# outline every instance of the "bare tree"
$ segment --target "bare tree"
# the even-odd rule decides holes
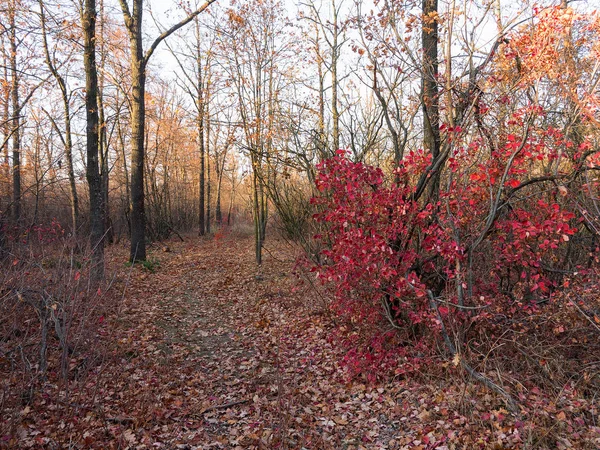
[[[104,209],[101,179],[99,165],[99,119],[97,98],[98,94],[98,80],[96,63],[95,34],[97,13],[95,0],[85,0],[81,18],[84,37],[84,65],[86,77],[86,94],[85,98],[86,110],[86,147],[87,161],[86,176],[89,187],[90,207],[90,244],[92,248],[92,262],[93,278],[97,281],[104,279]]]
[[[57,126],[56,129],[64,145],[69,183],[69,189],[71,204],[71,224],[73,236],[77,233],[79,226],[79,205],[73,163],[73,144],[71,126],[70,96],[65,79],[58,71],[56,65],[51,56],[48,44],[47,33],[46,16],[45,11],[46,7],[43,0],[38,1],[40,9],[40,20],[45,61],[60,90],[63,105],[64,121],[64,135]],[[52,123],[57,125],[53,118]]]
[[[119,0],[126,28],[129,36],[131,74],[132,80],[131,119],[132,148],[130,169],[131,173],[131,240],[130,261],[142,261],[146,259],[146,247],[145,232],[146,220],[144,206],[144,159],[145,151],[144,147],[145,131],[145,99],[146,71],[149,60],[161,42],[176,31],[190,22],[217,0],[208,0],[185,18],[162,33],[154,40],[148,49],[144,52],[143,45],[142,20],[144,0],[133,0],[131,9],[127,0]]]
[[[339,100],[339,85],[340,79],[338,71],[338,65],[342,48],[346,41],[344,34],[345,26],[340,19],[340,12],[343,5],[343,0],[330,0],[330,20],[325,19],[313,0],[307,5],[310,10],[310,14],[305,17],[314,22],[316,30],[320,29],[323,37],[328,47],[330,57],[328,61],[321,56],[320,41],[318,34],[315,39],[315,50],[317,54],[320,88],[320,97],[324,91],[322,81],[323,77],[322,64],[324,64],[331,74],[331,103],[332,125],[332,150],[334,151],[340,148],[340,123]]]
[[[13,126],[12,141],[13,183],[12,188],[13,192],[12,211],[13,219],[16,223],[20,220],[21,212],[21,164],[20,160],[21,146],[21,117],[21,105],[19,101],[19,82],[20,78],[17,66],[17,50],[18,44],[16,30],[16,20],[17,0],[11,0],[8,5],[9,19],[9,33],[10,55],[9,60],[11,75],[11,93],[12,115],[12,128]]]
[[[290,47],[284,23],[281,19],[281,5],[276,2],[255,1],[242,6],[236,10],[228,10],[228,22],[218,31],[221,38],[220,58],[232,80],[232,86],[237,104],[236,108],[244,138],[244,148],[248,154],[252,169],[252,206],[255,240],[255,255],[257,264],[262,264],[262,250],[265,238],[268,213],[268,201],[265,189],[271,175],[271,164],[275,160],[273,152],[273,138],[280,126],[275,121],[279,95],[283,82],[282,67]]]

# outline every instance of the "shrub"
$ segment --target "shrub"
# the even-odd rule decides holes
[[[431,356],[439,338],[443,337],[454,357],[461,349],[452,349],[452,342],[483,325],[501,335],[511,323],[541,310],[560,286],[563,272],[585,274],[588,234],[576,209],[577,197],[583,192],[576,180],[587,168],[577,149],[559,161],[558,148],[573,147],[560,132],[551,128],[535,128],[530,124],[542,114],[538,110],[524,109],[511,118],[514,132],[504,136],[502,145],[489,153],[477,138],[462,147],[460,139],[466,139],[461,129],[446,130],[448,141],[454,140],[438,190],[434,188],[431,156],[424,151],[411,152],[389,179],[380,169],[348,160],[344,151],[320,164],[317,185],[320,194],[311,201],[319,211],[315,217],[325,228],[319,237],[324,248],[321,261],[312,268],[321,280],[330,286],[334,295],[333,309],[344,321],[344,342],[349,350],[347,363],[353,373],[373,373],[393,367],[401,371],[415,366],[414,356]],[[560,163],[561,170],[550,173],[547,168]],[[449,336],[450,327],[457,335]]]

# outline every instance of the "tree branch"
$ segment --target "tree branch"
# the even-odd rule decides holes
[[[450,338],[447,331],[438,308],[436,300],[431,290],[427,290],[430,306],[436,315],[436,317],[440,323],[441,331],[444,341],[453,358],[458,357],[461,366],[470,376],[498,394],[504,397],[510,410],[514,413],[518,413],[519,409],[513,397],[503,388],[481,373],[477,371],[461,356],[456,347]]]
[[[125,23],[128,29],[129,29],[133,21],[132,20],[131,14],[126,0],[119,0],[119,3],[121,7],[123,15],[125,19]]]
[[[201,7],[197,9],[182,20],[170,28],[159,35],[148,49],[145,54],[144,59],[144,64],[147,64],[150,58],[160,43],[165,39],[176,31],[184,26],[190,22],[201,13],[208,8],[208,7],[217,0],[207,0]],[[120,0],[121,4],[125,2],[125,0]]]

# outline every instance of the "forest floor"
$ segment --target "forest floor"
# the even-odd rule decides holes
[[[79,384],[73,379],[68,390],[60,383],[49,383],[35,401],[13,413],[10,432],[0,445],[21,448],[68,448],[261,449],[393,449],[516,448],[543,443],[545,430],[533,429],[507,413],[503,401],[474,383],[428,375],[409,379],[400,378],[377,384],[348,380],[340,363],[344,355],[330,338],[334,323],[317,291],[293,275],[295,252],[284,241],[272,240],[267,243],[264,264],[258,268],[254,261],[253,242],[249,237],[222,236],[169,242],[167,248],[157,246],[149,259],[157,262],[146,267],[123,268],[124,249],[111,253],[108,267],[119,267],[112,290],[121,297],[116,308],[103,319],[98,335],[98,351],[104,356]],[[551,427],[566,427],[547,431],[565,438],[552,441],[555,448],[579,447],[575,442],[600,443],[600,433],[573,436],[575,432],[565,421]]]

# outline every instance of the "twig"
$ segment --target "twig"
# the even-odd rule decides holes
[[[517,414],[519,410],[516,403],[510,394],[503,388],[481,373],[477,371],[472,367],[462,358],[448,334],[437,306],[437,302],[431,290],[426,290],[430,301],[430,306],[436,314],[437,318],[440,323],[442,335],[444,339],[445,343],[453,358],[457,356],[459,357],[460,364],[465,371],[473,378],[481,383],[488,388],[504,397],[510,410]]]
[[[436,299],[436,302],[451,306],[458,309],[469,310],[477,310],[489,308],[490,305],[468,306],[456,304],[440,298],[441,299]]]
[[[184,238],[170,225],[167,225],[169,230],[178,236],[181,242],[184,242]]]
[[[242,404],[248,403],[251,400],[247,399],[243,399],[243,400],[234,401],[218,405],[216,405],[210,406],[202,410],[198,415],[201,415],[211,411],[222,409],[226,409],[230,407],[236,406]]]
[[[571,299],[570,300],[570,301],[578,310],[583,316],[585,318],[599,331],[600,331],[600,327],[585,313],[578,304]]]
[[[126,425],[124,424],[130,424],[134,422],[134,418],[117,416],[118,417],[110,417],[106,418],[106,421],[113,423]]]
[[[442,335],[447,348],[451,354],[452,358],[458,357],[461,367],[473,378],[478,381],[491,390],[504,397],[510,410],[516,414],[520,411],[513,397],[503,388],[481,373],[477,371],[466,362],[450,338],[438,308],[438,304],[439,300],[434,297],[432,290],[428,289],[426,290],[429,300],[430,308],[435,312],[437,320],[439,321]],[[410,288],[416,291],[416,287],[411,282],[407,280],[407,283]]]

